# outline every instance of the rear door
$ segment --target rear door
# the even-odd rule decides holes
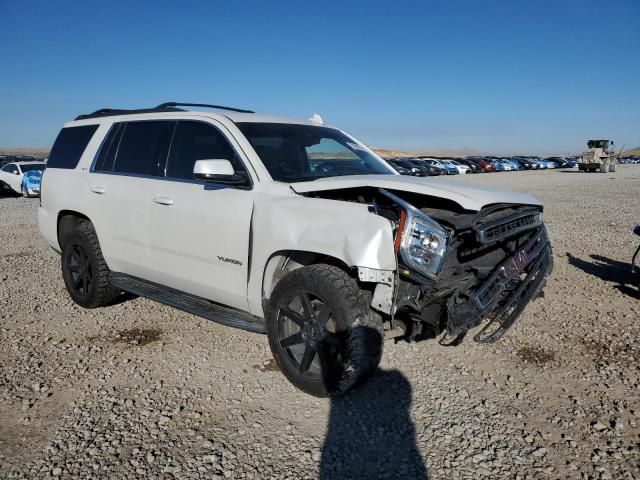
[[[85,197],[90,214],[99,237],[103,254],[111,270],[124,273],[142,278],[151,279],[149,268],[149,200],[150,184],[156,179],[163,175],[170,142],[176,122],[171,120],[144,120],[118,123],[114,124],[102,145],[89,177]]]
[[[177,123],[172,141],[164,180],[152,181],[149,189],[150,207],[150,255],[152,274],[158,283],[233,307],[248,310],[247,295],[247,283],[249,255],[250,226],[254,195],[250,182],[242,187],[208,183],[193,178],[193,167],[196,160],[213,159],[230,160],[236,171],[244,171],[250,176],[237,153],[240,149],[233,138],[223,133],[223,127],[212,120],[202,121],[182,120]]]

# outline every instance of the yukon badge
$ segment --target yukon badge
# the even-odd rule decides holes
[[[217,256],[218,259],[223,262],[228,263],[232,263],[232,264],[241,266],[242,264],[242,262],[238,260],[226,257],[221,256]]]

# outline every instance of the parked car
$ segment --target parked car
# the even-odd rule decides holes
[[[422,168],[426,170],[428,175],[431,176],[437,176],[444,175],[445,171],[441,168],[435,165],[431,165],[424,163],[426,162],[421,162],[414,159],[412,162],[413,163],[418,165]]]
[[[513,170],[513,169],[512,165],[507,162],[505,162],[500,159],[495,159],[492,163],[494,167],[497,172],[502,171],[509,171]]]
[[[0,169],[0,189],[10,190],[15,193],[22,194],[22,181],[24,173],[34,170],[44,170],[45,166],[44,162],[34,161],[36,162],[16,162],[8,163],[1,168]]]
[[[544,160],[551,166],[548,168],[565,168],[569,167],[569,163],[563,158],[561,157],[549,157]]]
[[[458,174],[466,174],[470,172],[470,168],[466,165],[457,162],[453,160],[444,159],[442,160],[438,160],[442,163],[446,165],[450,165],[456,168]]]
[[[546,169],[553,168],[553,167],[550,163],[543,159],[539,159],[537,162],[539,166],[540,169]]]
[[[443,171],[445,175],[454,175],[459,174],[459,169],[455,165],[449,164],[444,163],[443,161],[429,158],[419,158],[418,161],[423,162],[431,166],[434,166],[438,168]]]
[[[21,191],[23,196],[26,197],[39,196],[40,192],[42,175],[44,170],[35,169],[27,171],[23,176],[21,183]]]
[[[506,158],[502,160],[505,161],[511,165],[513,170],[515,171],[519,171],[524,169],[522,165],[517,161],[511,158]]]
[[[188,104],[170,103],[140,110],[101,109],[66,124],[55,141],[43,177],[38,226],[46,242],[61,254],[62,277],[71,298],[83,308],[100,308],[120,299],[124,290],[226,325],[266,334],[278,368],[296,387],[314,396],[342,395],[376,369],[381,359],[384,335],[420,339],[428,331],[447,335],[442,341],[459,342],[472,327],[479,327],[473,338],[480,342],[494,342],[508,330],[530,300],[538,296],[551,269],[552,252],[541,214],[543,206],[530,195],[461,184],[397,175],[387,163],[355,139],[317,119],[309,121],[268,116],[234,108]]]
[[[422,165],[416,164],[416,163],[406,159],[397,159],[396,161],[401,165],[410,170],[412,175],[421,177],[428,176],[428,171],[426,167]]]
[[[527,170],[536,170],[540,168],[539,164],[533,160],[529,158],[521,157],[516,157],[516,158],[511,159],[516,161],[520,164],[522,169]]]
[[[485,172],[487,173],[496,171],[491,161],[485,158],[467,158],[467,160],[476,164]]]
[[[399,162],[393,159],[387,159],[386,162],[397,172],[402,175],[411,175],[413,174],[410,168],[404,166]]]
[[[470,171],[470,172],[467,173],[483,173],[484,169],[478,164],[472,161],[467,159],[460,158],[453,161],[460,163],[469,167]]]

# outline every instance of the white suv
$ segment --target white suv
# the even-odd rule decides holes
[[[342,131],[323,124],[319,117],[306,121],[261,115],[231,107],[169,103],[145,110],[100,110],[64,125],[53,147],[43,179],[39,226],[48,243],[61,254],[62,274],[70,296],[87,309],[109,305],[127,291],[227,325],[267,334],[274,357],[283,373],[300,389],[317,396],[341,394],[374,370],[381,359],[383,337],[423,338],[443,333],[441,343],[456,342],[471,328],[485,322],[474,338],[482,342],[496,341],[510,327],[527,303],[539,293],[551,268],[551,250],[541,216],[542,206],[530,196],[430,179],[400,176],[364,145]],[[188,111],[184,107],[212,108],[217,111]]]

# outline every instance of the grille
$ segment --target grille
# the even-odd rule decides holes
[[[475,303],[482,312],[488,312],[495,304],[506,287],[521,282],[522,272],[527,270],[527,266],[536,261],[541,254],[546,251],[549,243],[546,231],[543,226],[536,235],[528,241],[526,245],[512,256],[503,261],[485,281],[476,292],[473,297]]]
[[[492,221],[475,228],[476,235],[479,242],[483,244],[490,244],[515,235],[523,231],[539,227],[542,223],[542,215],[538,212],[527,211],[508,216],[498,220]]]

